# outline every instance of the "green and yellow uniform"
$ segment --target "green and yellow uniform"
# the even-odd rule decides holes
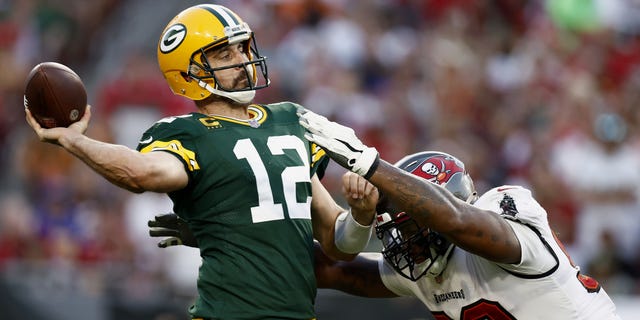
[[[321,165],[326,165],[324,153],[304,138],[304,129],[299,125],[295,103],[284,102],[270,105],[250,105],[249,110],[253,117],[250,121],[196,113],[162,119],[144,133],[138,148],[139,152],[168,151],[182,161],[189,176],[189,182],[186,188],[169,194],[176,214],[187,221],[197,240],[203,261],[199,271],[198,286],[199,297],[190,309],[192,317],[224,319],[309,319],[315,317],[314,304],[316,293],[313,259],[313,238],[310,212],[311,194],[310,178]]]

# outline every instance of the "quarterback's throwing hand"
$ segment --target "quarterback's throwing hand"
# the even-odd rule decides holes
[[[298,109],[299,123],[308,131],[305,135],[306,138],[322,147],[332,159],[345,168],[367,178],[371,176],[377,167],[379,160],[379,154],[375,148],[364,145],[355,134],[353,129],[328,120],[326,117],[317,114],[303,108]]]

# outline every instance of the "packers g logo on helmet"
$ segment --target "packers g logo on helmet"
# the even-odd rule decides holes
[[[180,45],[186,36],[186,27],[182,24],[176,24],[167,28],[163,35],[159,44],[159,50],[163,53],[169,53]]]
[[[255,95],[255,90],[269,86],[269,81],[266,63],[266,58],[260,55],[256,45],[254,34],[248,25],[236,14],[224,6],[209,4],[202,4],[185,9],[172,19],[163,31],[159,41],[157,50],[158,64],[167,82],[174,93],[193,100],[203,100],[214,94],[218,96],[225,97],[239,103],[250,103]],[[248,60],[238,64],[215,68],[211,68],[205,53],[210,50],[214,50],[233,44],[242,44],[244,53]],[[239,67],[243,68],[249,84],[244,88],[224,88],[216,77],[216,72]]]

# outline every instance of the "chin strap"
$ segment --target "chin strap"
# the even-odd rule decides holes
[[[242,104],[246,104],[250,103],[254,99],[256,92],[255,90],[239,91],[235,92],[231,92],[219,90],[214,88],[209,84],[205,81],[194,78],[192,78],[198,81],[199,86],[216,95],[225,97],[230,99],[238,103]]]
[[[443,272],[446,267],[451,254],[454,248],[454,244],[450,244],[446,251],[444,255],[439,255],[432,264],[427,272],[426,276],[433,278],[439,275]],[[433,255],[437,254],[434,249],[431,249],[432,256]]]

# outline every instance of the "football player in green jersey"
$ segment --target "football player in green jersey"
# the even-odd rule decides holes
[[[175,213],[183,219],[195,236],[203,260],[197,283],[199,296],[189,311],[193,319],[311,319],[315,317],[314,237],[326,254],[335,259],[351,259],[366,246],[371,234],[371,204],[377,202],[377,189],[353,179],[352,187],[365,196],[348,199],[352,210],[341,209],[320,182],[318,176],[328,160],[321,149],[306,140],[296,112],[301,107],[291,102],[262,105],[253,103],[255,91],[270,85],[265,60],[258,51],[252,29],[237,15],[224,6],[206,4],[191,7],[181,12],[170,21],[162,33],[157,50],[159,66],[173,92],[194,101],[198,111],[189,114],[161,119],[144,133],[136,150],[95,140],[84,135],[91,114],[89,105],[85,117],[67,128],[42,129],[26,109],[26,119],[41,140],[59,145],[83,161],[95,171],[116,185],[136,193],[148,191],[167,193],[173,202]]]

